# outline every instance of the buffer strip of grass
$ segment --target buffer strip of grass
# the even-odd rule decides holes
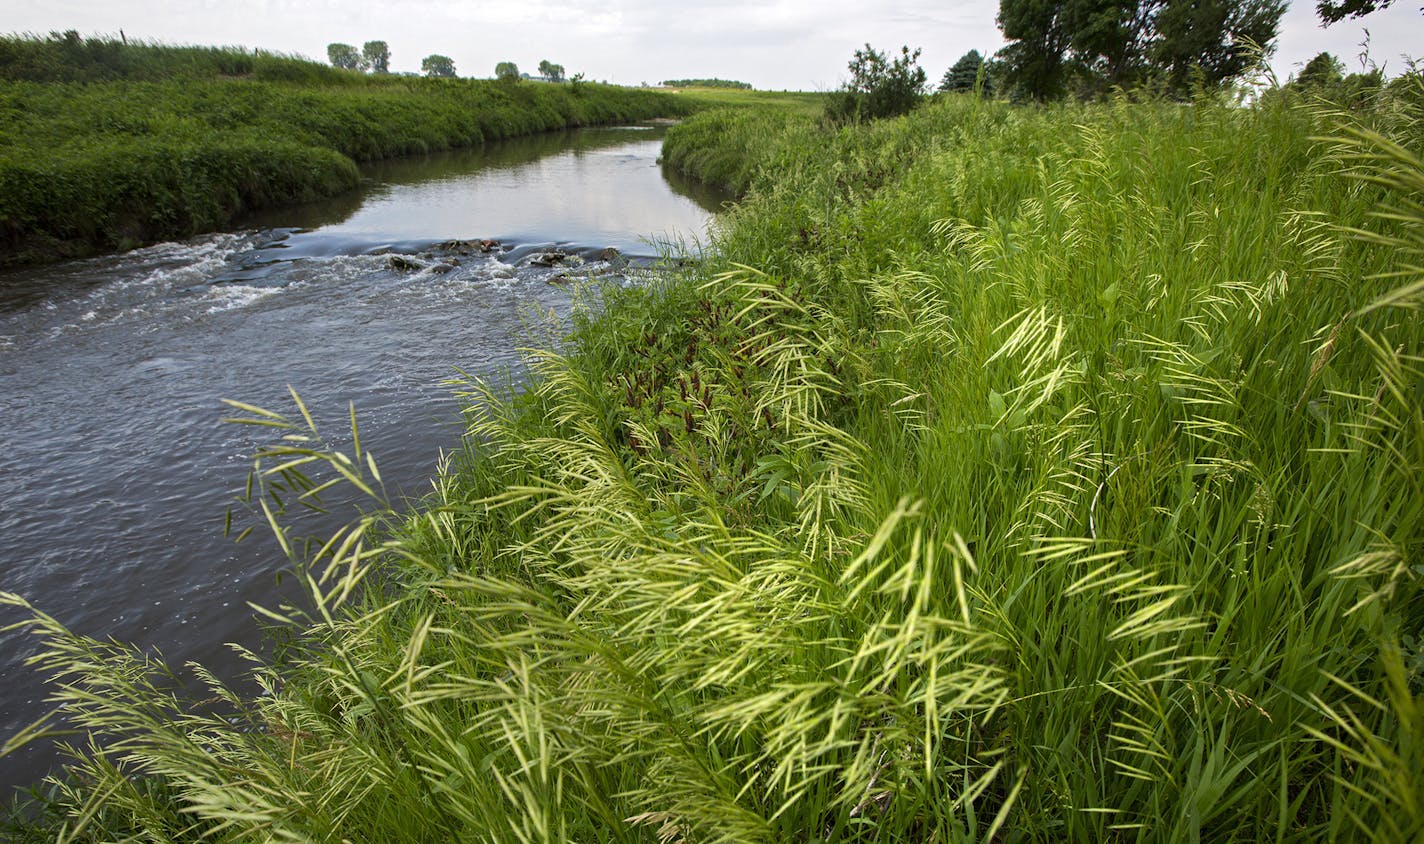
[[[29,622],[50,646],[38,663],[64,681],[54,693],[74,723],[111,741],[105,753],[77,748],[76,776],[55,784],[36,835],[65,823],[104,836],[339,838],[532,841],[1413,840],[1424,826],[1424,611],[1418,566],[1424,520],[1424,322],[1419,321],[1423,167],[1419,101],[1395,100],[1364,116],[1293,107],[1109,105],[1023,109],[957,97],[895,121],[832,132],[794,125],[775,142],[703,269],[642,287],[604,290],[603,307],[583,312],[565,352],[531,352],[532,381],[520,397],[481,383],[463,384],[471,436],[422,509],[403,518],[375,513],[300,562],[315,608],[274,610],[305,635],[255,672],[269,695],[245,700],[212,683],[235,713],[174,704],[143,654],[75,636],[42,615]],[[379,489],[365,453],[325,449],[302,415],[246,409],[246,417],[288,435],[257,457],[268,512],[328,476]]]

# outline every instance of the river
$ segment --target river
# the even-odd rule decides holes
[[[223,423],[222,397],[291,412],[288,385],[297,390],[326,428],[339,433],[354,402],[364,447],[374,453],[396,498],[424,493],[441,452],[460,443],[459,412],[446,383],[458,371],[515,379],[529,315],[567,314],[573,293],[568,277],[604,273],[634,284],[639,270],[670,249],[696,252],[723,197],[688,184],[659,166],[660,128],[622,127],[554,133],[437,155],[365,164],[362,189],[332,201],[257,214],[236,230],[104,257],[0,274],[0,590],[19,593],[79,633],[160,649],[171,665],[194,659],[232,678],[241,667],[224,642],[261,647],[261,633],[246,604],[276,604],[286,560],[262,531],[238,545],[224,534],[224,514],[242,487],[258,437],[253,429]],[[46,712],[44,679],[23,663],[36,644],[15,631],[0,634],[0,739]],[[54,748],[39,743],[0,760],[0,792],[36,780],[53,764]],[[23,619],[21,612],[2,608],[0,627]],[[447,247],[448,240],[499,242]]]

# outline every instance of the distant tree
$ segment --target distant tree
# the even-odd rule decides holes
[[[506,61],[497,63],[495,70],[495,75],[496,79],[507,82],[514,82],[520,80],[520,73],[515,63]]]
[[[555,64],[547,60],[542,60],[538,67],[540,75],[551,82],[561,82],[564,80],[565,70],[562,65]]]
[[[1323,51],[1308,62],[1294,81],[1294,85],[1303,88],[1320,89],[1340,83],[1344,80],[1343,64],[1331,54]]]
[[[959,59],[944,75],[938,89],[943,92],[960,92],[973,91],[980,80],[985,62],[983,56],[976,50],[971,50]],[[987,74],[983,74],[981,93],[985,96],[992,96],[991,82]]]
[[[330,43],[327,48],[328,59],[332,66],[339,68],[351,70],[360,70],[362,63],[361,55],[354,46],[342,43]]]
[[[456,76],[456,72],[454,62],[450,57],[438,54],[433,54],[422,59],[421,70],[428,77],[437,78],[452,78]]]
[[[1323,25],[1327,26],[1347,18],[1357,18],[1388,7],[1392,4],[1393,0],[1339,0],[1335,3],[1330,0],[1318,0],[1317,5],[1317,12],[1322,21]]]
[[[390,52],[387,43],[381,39],[365,42],[362,49],[363,64],[373,73],[382,74],[389,73]]]
[[[826,116],[836,122],[884,118],[908,112],[918,104],[923,94],[927,74],[917,63],[921,49],[912,51],[905,45],[899,57],[892,59],[874,49],[867,43],[864,50],[856,50],[848,67],[852,78],[827,101]]]
[[[661,81],[661,85],[665,87],[697,87],[739,89],[749,90],[753,88],[752,84],[739,81],[716,78],[692,78],[688,79],[673,79]]]

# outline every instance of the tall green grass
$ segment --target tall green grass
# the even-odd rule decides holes
[[[670,95],[608,86],[500,85],[491,81],[362,76],[288,58],[203,48],[169,48],[86,41],[80,47],[108,44],[118,56],[137,55],[129,62],[60,62],[54,67],[74,69],[82,82],[54,81],[45,49],[65,49],[64,42],[0,39],[0,77],[21,81],[0,81],[0,266],[116,248],[223,228],[247,210],[328,196],[354,187],[359,178],[354,161],[435,151],[554,129],[687,113],[692,107]]]
[[[14,833],[35,837],[558,841],[1199,841],[1415,840],[1424,829],[1424,534],[1424,203],[1420,101],[1401,97],[1363,116],[1276,102],[1261,108],[1114,104],[1026,109],[964,97],[944,99],[904,119],[831,131],[774,121],[756,148],[705,115],[677,131],[768,151],[703,269],[640,287],[603,290],[602,307],[581,311],[565,352],[537,333],[524,393],[464,382],[470,437],[422,509],[399,518],[379,510],[309,554],[288,537],[279,507],[332,479],[380,495],[370,455],[326,447],[306,416],[239,407],[246,421],[274,427],[274,445],[256,456],[254,505],[292,549],[314,606],[271,611],[303,634],[274,664],[252,657],[265,696],[242,699],[209,677],[216,708],[176,700],[158,665],[133,649],[78,637],[38,612],[25,621],[46,643],[36,660],[81,736],[71,777],[52,781],[38,820]]]
[[[301,57],[241,47],[178,46],[123,39],[110,36],[84,37],[73,31],[42,37],[0,34],[0,78],[9,81],[76,83],[128,80],[141,81],[227,77],[248,77],[263,81],[273,81],[355,85],[380,84],[380,78],[330,67]]]

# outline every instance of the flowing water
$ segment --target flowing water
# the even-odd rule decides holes
[[[590,275],[630,284],[668,248],[694,251],[722,197],[697,189],[658,167],[659,129],[630,127],[555,133],[470,150],[368,165],[362,190],[332,201],[261,214],[236,231],[89,260],[0,275],[0,590],[19,593],[79,633],[159,648],[172,665],[194,659],[232,678],[241,664],[222,643],[260,647],[261,635],[246,602],[275,605],[286,560],[261,530],[241,545],[224,536],[224,511],[242,489],[258,431],[222,422],[224,397],[292,413],[288,385],[299,392],[323,428],[340,435],[353,402],[364,447],[372,451],[395,498],[427,490],[441,450],[460,444],[458,407],[445,382],[459,371],[515,377],[528,321],[568,313],[573,279]],[[0,634],[0,741],[48,710],[41,676],[23,663],[35,643],[14,631]],[[53,764],[53,748],[39,744],[0,760],[0,787],[32,782]],[[0,627],[25,617],[4,607]]]

